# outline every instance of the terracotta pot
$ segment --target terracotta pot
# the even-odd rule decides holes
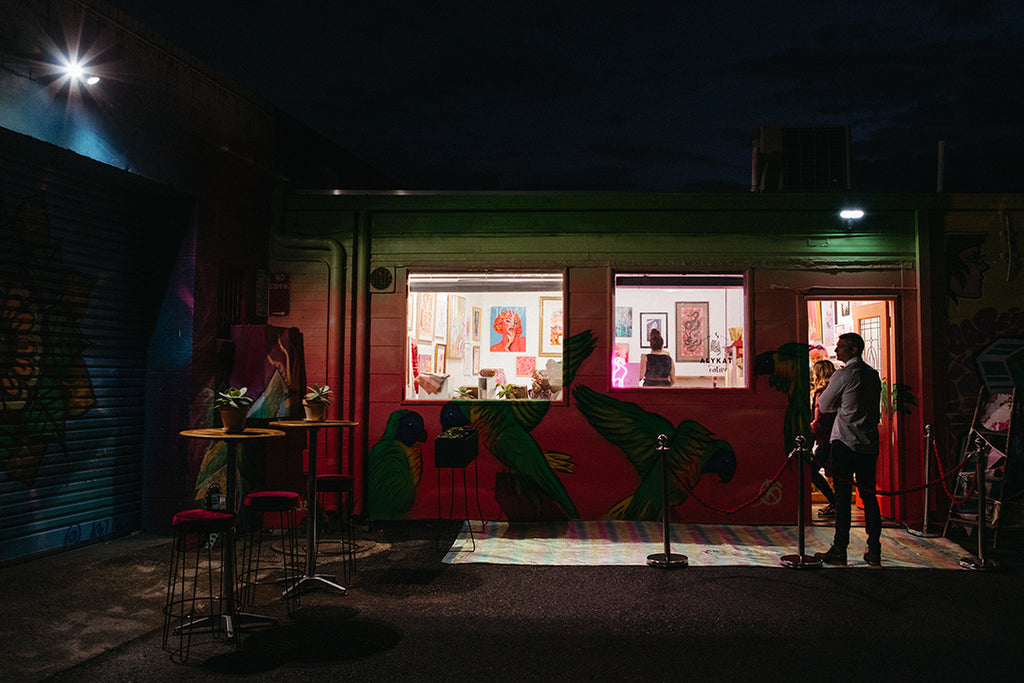
[[[246,407],[240,408],[229,407],[222,407],[220,410],[224,431],[228,433],[239,433],[244,431],[248,410]]]
[[[304,402],[303,404],[306,416],[305,421],[315,422],[324,421],[327,406],[326,404],[318,403],[312,404]]]

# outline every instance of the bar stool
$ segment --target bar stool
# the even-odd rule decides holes
[[[326,552],[322,554],[338,554],[342,555],[343,583],[348,583],[355,568],[355,545],[352,532],[351,512],[352,500],[354,489],[354,479],[351,475],[337,474],[325,474],[316,476],[317,510],[326,510],[327,494],[338,494],[337,525],[339,533],[339,540],[323,539],[323,543],[334,543],[338,544],[338,550],[331,553]],[[321,555],[320,545],[321,541],[320,525],[318,525],[316,552]]]
[[[243,549],[242,572],[240,578],[240,602],[243,607],[254,605],[256,586],[263,585],[285,584],[289,587],[297,582],[301,574],[302,561],[298,539],[296,512],[300,503],[300,494],[288,491],[266,491],[247,494],[244,503],[246,535]],[[272,551],[264,551],[263,540],[265,532],[280,529],[283,577],[276,579],[261,577],[261,562],[269,566],[269,556]],[[283,597],[286,601],[288,614],[292,614],[299,605],[299,591],[285,591]],[[267,573],[267,567],[263,566],[262,571]]]
[[[172,660],[183,662],[189,657],[192,630],[208,626],[215,637],[224,631],[222,603],[231,606],[234,600],[222,594],[225,583],[223,574],[232,564],[227,557],[232,545],[220,539],[220,558],[215,572],[214,549],[218,534],[231,531],[236,523],[235,514],[201,509],[181,511],[173,517],[174,538],[172,544],[172,558],[165,605],[162,648],[171,653]],[[177,648],[170,646],[172,634],[178,637]]]

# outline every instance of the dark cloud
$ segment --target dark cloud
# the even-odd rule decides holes
[[[428,3],[400,0],[359,3],[180,0],[174,4],[134,0],[114,0],[187,49],[413,189],[614,189],[629,190],[744,189],[749,186],[750,144],[758,125],[851,125],[857,189],[934,190],[937,143],[947,141],[949,191],[1022,190],[1021,61],[1018,55],[1024,9],[1013,2],[776,2],[693,3],[667,2]]]

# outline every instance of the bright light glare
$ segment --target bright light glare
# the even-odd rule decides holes
[[[845,209],[840,212],[840,217],[845,220],[858,220],[864,217],[864,211],[860,209]]]
[[[78,83],[86,85],[94,85],[101,80],[96,74],[87,74],[84,67],[81,62],[75,61],[67,61],[65,67],[65,72],[69,80],[74,83]]]

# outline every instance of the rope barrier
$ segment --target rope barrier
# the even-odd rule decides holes
[[[875,495],[890,496],[904,495],[921,491],[938,483],[942,483],[944,491],[954,504],[962,504],[971,498],[974,493],[976,482],[972,481],[969,489],[962,497],[958,497],[949,490],[947,483],[948,479],[965,467],[970,458],[966,457],[958,464],[947,472],[943,472],[942,465],[937,446],[933,442],[932,450],[939,469],[939,477],[917,486],[894,491],[876,490]],[[779,479],[786,468],[798,453],[803,451],[799,445],[788,453],[786,459],[772,479],[762,486],[760,491],[752,498],[731,508],[723,508],[707,502],[699,497],[691,487],[681,486],[687,493],[703,506],[709,509],[722,514],[733,514],[763,499],[771,488]],[[855,487],[856,482],[852,480],[838,479]]]

